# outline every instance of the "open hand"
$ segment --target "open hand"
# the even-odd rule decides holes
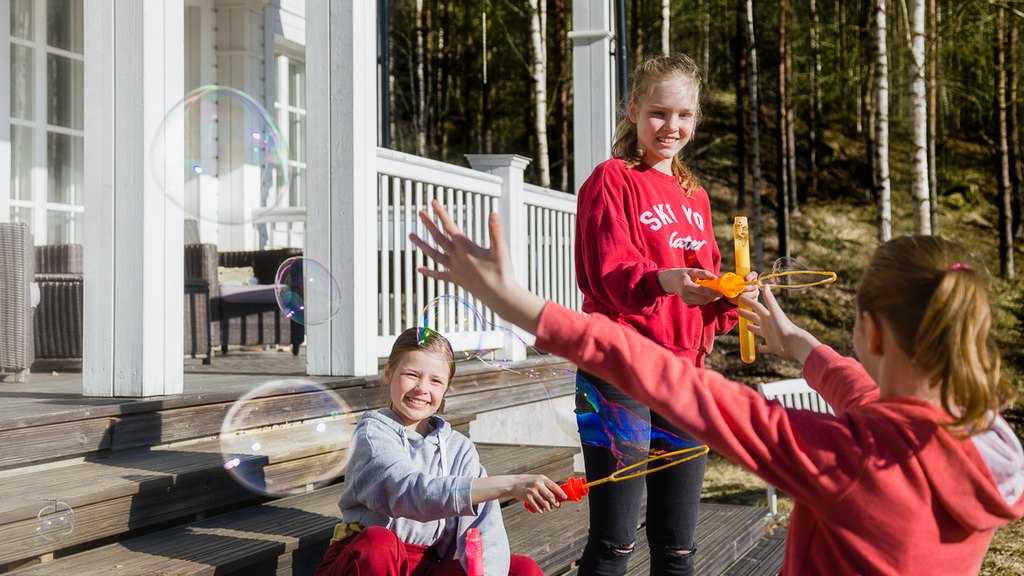
[[[414,234],[409,235],[409,240],[443,269],[433,270],[422,266],[417,271],[428,277],[460,285],[478,297],[501,317],[531,332],[535,332],[540,312],[544,304],[542,299],[521,287],[515,280],[510,258],[504,243],[500,219],[497,214],[492,213],[489,218],[490,250],[478,245],[461,231],[438,201],[434,200],[431,205],[441,222],[440,228],[424,210],[419,213],[420,219],[437,246],[433,247],[425,240]]]
[[[739,314],[748,321],[748,329],[754,334],[763,338],[764,342],[757,347],[760,353],[771,353],[787,359],[794,359],[803,363],[813,348],[821,343],[807,331],[795,325],[781,309],[770,287],[766,284],[763,288],[764,304],[757,301],[756,296],[752,296],[746,292],[739,297],[740,301],[750,307],[750,310],[739,309]]]

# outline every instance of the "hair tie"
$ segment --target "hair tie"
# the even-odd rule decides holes
[[[951,267],[950,270],[954,271],[961,270],[968,270],[970,269],[970,265],[966,263],[955,262]]]

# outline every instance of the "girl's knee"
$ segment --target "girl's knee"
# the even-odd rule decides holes
[[[538,564],[531,558],[519,555],[511,555],[510,562],[509,576],[543,576],[543,573]]]

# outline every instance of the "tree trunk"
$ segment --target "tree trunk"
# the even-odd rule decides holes
[[[558,129],[559,145],[560,149],[559,158],[559,176],[558,189],[567,192],[573,192],[570,177],[570,136],[568,106],[569,106],[570,67],[566,66],[569,57],[567,13],[564,0],[554,0],[555,19],[554,28],[554,36],[556,40],[556,58],[553,72],[558,84],[557,96],[554,113],[554,122]]]
[[[1004,6],[996,5],[995,33],[996,66],[997,70],[996,79],[997,136],[998,174],[999,249],[1000,274],[1003,279],[1013,279],[1015,275],[1013,253],[1012,218],[1012,208],[1007,126],[1007,95],[1006,84],[1007,80],[1006,27],[1007,10]]]
[[[1022,180],[1024,176],[1020,151],[1019,114],[1019,18],[1011,15],[1008,22],[1009,32],[1007,61],[1008,111],[1008,145],[1011,191],[1012,234],[1016,239],[1021,231],[1021,213],[1024,208],[1024,191],[1022,191]]]
[[[425,40],[423,0],[416,0],[416,37],[415,60],[415,73],[417,85],[416,104],[416,156],[426,156],[427,143],[426,138],[427,128],[426,124],[427,108],[426,101]]]
[[[534,89],[535,125],[535,134],[537,145],[537,163],[540,182],[540,186],[547,188],[551,186],[547,132],[547,105],[546,72],[543,53],[542,32],[540,28],[540,12],[537,0],[528,0],[531,12],[530,24],[531,36],[531,52]]]
[[[913,209],[915,234],[931,234],[931,218],[928,169],[928,136],[927,132],[928,118],[925,73],[925,0],[912,0],[910,26],[911,30],[912,82],[911,88],[912,110],[912,139],[914,150],[912,165],[911,194],[914,204]]]
[[[780,258],[790,257],[789,236],[789,213],[792,184],[788,165],[789,153],[788,130],[788,116],[787,43],[788,0],[780,0],[779,5],[778,36],[778,77],[777,100],[777,140],[776,163],[777,176],[776,209],[778,245],[778,254]]]
[[[875,39],[875,81],[874,98],[875,122],[874,131],[875,135],[874,166],[876,186],[878,241],[883,242],[888,241],[892,236],[891,194],[888,158],[889,118],[887,31],[886,18],[886,0],[873,0],[873,16]]]
[[[753,0],[745,0],[746,51],[748,64],[747,69],[748,73],[747,84],[749,90],[748,109],[748,120],[750,127],[750,146],[751,154],[750,163],[752,174],[751,180],[752,184],[751,195],[753,207],[754,232],[751,242],[755,247],[755,269],[764,270],[762,207],[760,192],[761,180],[760,155],[759,116],[758,91],[758,74],[754,19]]]
[[[808,196],[817,197],[820,166],[818,154],[820,145],[820,134],[822,119],[822,97],[820,84],[821,68],[820,42],[819,38],[820,26],[820,18],[817,7],[817,0],[810,0],[810,15],[811,19],[810,42],[810,47],[812,54],[812,63],[810,75],[811,87],[811,113],[809,125],[810,147],[810,183]]]
[[[632,5],[631,39],[633,40],[633,69],[644,60],[644,11],[643,0],[633,0]]]
[[[735,61],[736,103],[737,151],[739,162],[737,192],[737,208],[740,212],[747,207],[747,183],[750,166],[749,132],[750,128],[748,120],[748,92],[747,81],[748,69],[745,12],[742,0],[740,0],[736,13],[736,32],[735,39],[736,56]]]
[[[786,127],[786,162],[789,204],[789,211],[790,215],[799,213],[798,180],[796,166],[796,147],[794,105],[794,82],[792,37],[789,33],[789,17],[792,16],[789,0],[785,0],[787,16],[786,35],[786,54],[785,63],[786,71],[785,78],[786,96],[785,101]]]
[[[705,76],[705,81],[710,84],[711,79],[710,60],[710,24],[711,20],[710,15],[711,7],[711,3],[706,0],[698,0],[698,13],[701,18],[701,27],[702,31],[701,36],[701,68]]]
[[[939,234],[938,208],[937,201],[937,186],[936,145],[937,139],[936,128],[938,111],[937,106],[938,38],[936,0],[928,0],[927,30],[928,34],[926,57],[926,68],[927,78],[926,87],[928,92],[927,127],[929,190],[929,207],[932,234]]]
[[[670,54],[671,50],[670,43],[670,19],[671,15],[670,6],[670,0],[662,0],[661,11],[661,53],[666,56]]]

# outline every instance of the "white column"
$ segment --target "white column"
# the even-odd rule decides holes
[[[610,0],[573,0],[572,29],[568,34],[573,43],[574,122],[577,127],[586,127],[586,138],[574,138],[574,186],[577,191],[597,164],[610,157],[613,132],[615,128],[616,103],[613,95],[612,50],[612,28]]]
[[[11,71],[10,66],[10,7],[9,0],[0,0],[0,85],[7,89],[0,89],[0,222],[7,222],[10,218],[11,171],[10,102]]]
[[[466,157],[472,168],[498,176],[502,179],[502,195],[498,202],[498,209],[503,225],[503,239],[511,259],[517,282],[523,286],[528,286],[527,255],[527,218],[523,192],[524,172],[530,162],[529,158],[513,154],[503,154],[485,155],[467,154]],[[501,356],[513,360],[525,360],[526,354],[523,340],[533,341],[533,337],[502,318],[498,325],[517,334],[520,339],[507,342]]]
[[[377,372],[377,360],[373,344],[376,340],[378,319],[376,239],[377,212],[376,151],[377,128],[376,71],[376,2],[341,2],[326,0],[309,0],[306,5],[306,57],[307,85],[308,166],[306,255],[329,267],[341,288],[341,312],[323,325],[307,327],[307,373],[311,375],[366,375]],[[325,305],[311,300],[307,306]]]
[[[221,250],[250,250],[258,248],[256,230],[253,219],[260,207],[263,173],[259,160],[250,153],[249,147],[239,145],[231,139],[244,137],[246,112],[238,106],[228,111],[223,105],[218,113],[218,206],[217,221],[219,222],[218,245]],[[217,35],[216,47],[217,61],[217,84],[244,92],[272,112],[273,101],[267,108],[267,94],[264,4],[263,0],[217,0],[215,4]]]
[[[137,397],[181,393],[183,388],[183,217],[179,198],[168,199],[149,169],[151,143],[165,115],[183,95],[183,1],[139,2],[132,0],[89,0],[85,10],[85,235],[83,395],[92,396],[118,396]],[[173,126],[164,131],[167,169],[169,190],[181,191],[183,176],[183,126]]]

